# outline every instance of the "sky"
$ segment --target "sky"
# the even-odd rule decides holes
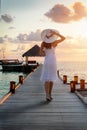
[[[66,0],[68,1],[60,0],[11,0],[0,0],[0,59],[5,58],[15,58],[22,59],[22,54],[32,47],[36,44],[40,46],[42,41],[41,38],[41,31],[45,29],[50,28],[58,30],[60,33],[66,37],[66,39],[57,46],[56,52],[57,60],[62,61],[79,61],[84,62],[82,61],[87,61],[87,33],[86,29],[87,23],[87,1],[85,0]]]

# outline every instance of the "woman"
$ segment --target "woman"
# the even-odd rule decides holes
[[[46,95],[46,99],[47,101],[51,101],[52,99],[51,92],[52,94],[53,82],[54,82],[58,79],[57,72],[57,66],[56,62],[55,49],[57,45],[58,44],[64,40],[66,38],[60,34],[59,33],[58,31],[51,29],[45,29],[43,32],[42,30],[41,37],[43,41],[41,45],[40,53],[43,57],[44,54],[45,58],[43,66],[41,75],[40,80],[44,82],[45,89]]]

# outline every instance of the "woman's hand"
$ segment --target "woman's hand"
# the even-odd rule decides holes
[[[59,32],[57,32],[53,30],[51,30],[51,32],[54,36],[55,35],[59,36]]]

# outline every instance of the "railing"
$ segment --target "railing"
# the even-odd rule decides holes
[[[73,78],[73,80],[71,80],[68,84],[67,79],[67,75],[63,75],[63,77],[60,76],[59,71],[59,69],[57,72],[59,79],[63,81],[63,85],[64,84],[70,85],[70,90],[71,92],[75,92],[75,90],[82,90],[80,91],[85,90],[87,90],[87,88],[85,88],[85,84],[87,84],[87,82],[85,82],[85,79],[80,79],[80,82],[78,82],[78,76],[76,74]],[[77,86],[75,85],[80,85],[79,89],[75,87]]]

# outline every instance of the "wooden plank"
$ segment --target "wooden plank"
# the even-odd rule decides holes
[[[17,129],[24,130],[49,130],[47,129],[54,130],[87,130],[87,106],[74,94],[76,93],[70,93],[70,86],[62,83],[62,82],[59,78],[58,81],[54,84],[53,93],[53,100],[50,102],[49,103],[45,101],[45,97],[44,86],[42,82],[40,82],[40,77],[42,66],[40,66],[32,74],[28,76],[24,83],[17,89],[15,94],[11,95],[7,101],[0,106],[0,130],[13,130]]]

